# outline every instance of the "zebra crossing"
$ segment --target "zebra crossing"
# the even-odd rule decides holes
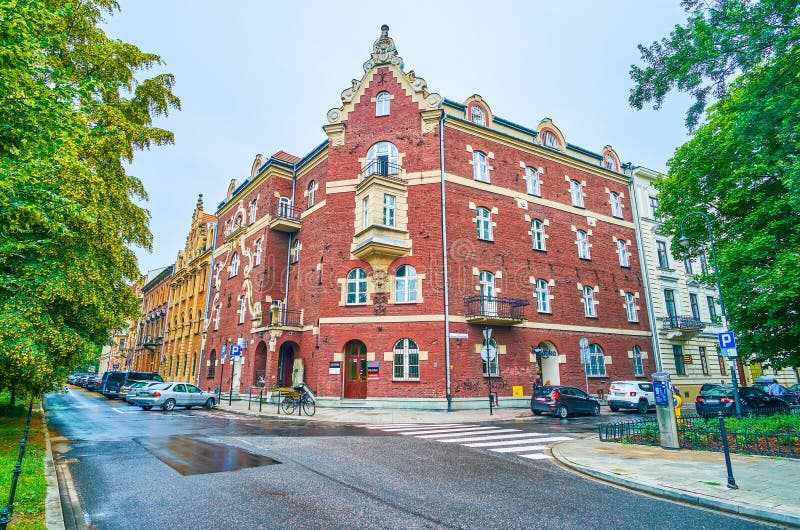
[[[570,440],[572,437],[546,434],[524,432],[520,429],[470,424],[449,423],[437,424],[368,424],[358,426],[366,429],[383,431],[389,433],[446,443],[454,443],[465,447],[485,449],[497,453],[515,454],[521,458],[535,460],[550,459],[549,448],[553,442]]]

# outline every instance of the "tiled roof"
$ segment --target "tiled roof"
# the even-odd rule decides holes
[[[290,154],[282,150],[277,151],[279,152],[274,153],[271,157],[291,164],[295,164],[301,160],[301,158]]]
[[[204,212],[201,217],[201,221],[205,223],[212,223],[216,222],[216,216],[212,214],[206,213]]]

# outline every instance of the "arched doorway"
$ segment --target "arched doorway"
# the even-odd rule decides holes
[[[278,368],[277,377],[278,385],[282,387],[288,387],[292,385],[292,375],[294,356],[294,349],[291,342],[284,342],[280,347],[279,351]]]
[[[265,341],[260,341],[255,351],[253,365],[253,378],[252,380],[254,385],[264,387],[266,382],[267,347]]]
[[[345,361],[346,367],[344,377],[344,399],[365,399],[367,395],[367,370],[366,347],[364,343],[357,340],[349,341],[345,346]]]
[[[561,385],[560,375],[558,351],[553,343],[549,341],[541,341],[536,349],[536,357],[537,363],[541,377],[542,384]]]

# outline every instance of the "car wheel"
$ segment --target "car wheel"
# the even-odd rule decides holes
[[[214,406],[215,403],[214,398],[207,398],[209,399],[205,402],[204,407],[207,410],[211,410]]]
[[[559,406],[556,412],[556,415],[562,419],[566,419],[568,415],[568,410],[566,406],[562,405],[560,406]]]
[[[143,408],[141,409],[148,411],[152,409],[153,407],[150,405],[144,405],[140,407]]]
[[[538,416],[542,414],[542,411],[538,410],[532,410],[533,414]]]
[[[619,407],[614,405],[610,405],[610,410],[614,412],[618,412],[619,411]]]
[[[647,400],[640,400],[637,405],[637,413],[642,414],[646,414],[648,409],[648,404]]]
[[[176,403],[174,399],[167,399],[162,406],[162,410],[166,411],[170,411],[174,410]]]
[[[592,409],[591,414],[594,416],[599,416],[600,412],[600,408],[599,404],[595,404]]]

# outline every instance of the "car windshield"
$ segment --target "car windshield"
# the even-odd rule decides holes
[[[707,390],[703,395],[707,397],[730,397],[733,393],[733,389],[719,386],[712,388]]]
[[[552,393],[555,389],[550,387],[536,387],[535,390],[535,395],[542,396],[546,396]]]
[[[159,384],[154,384],[148,388],[150,388],[156,390],[164,390],[170,387],[172,383],[157,383]]]

